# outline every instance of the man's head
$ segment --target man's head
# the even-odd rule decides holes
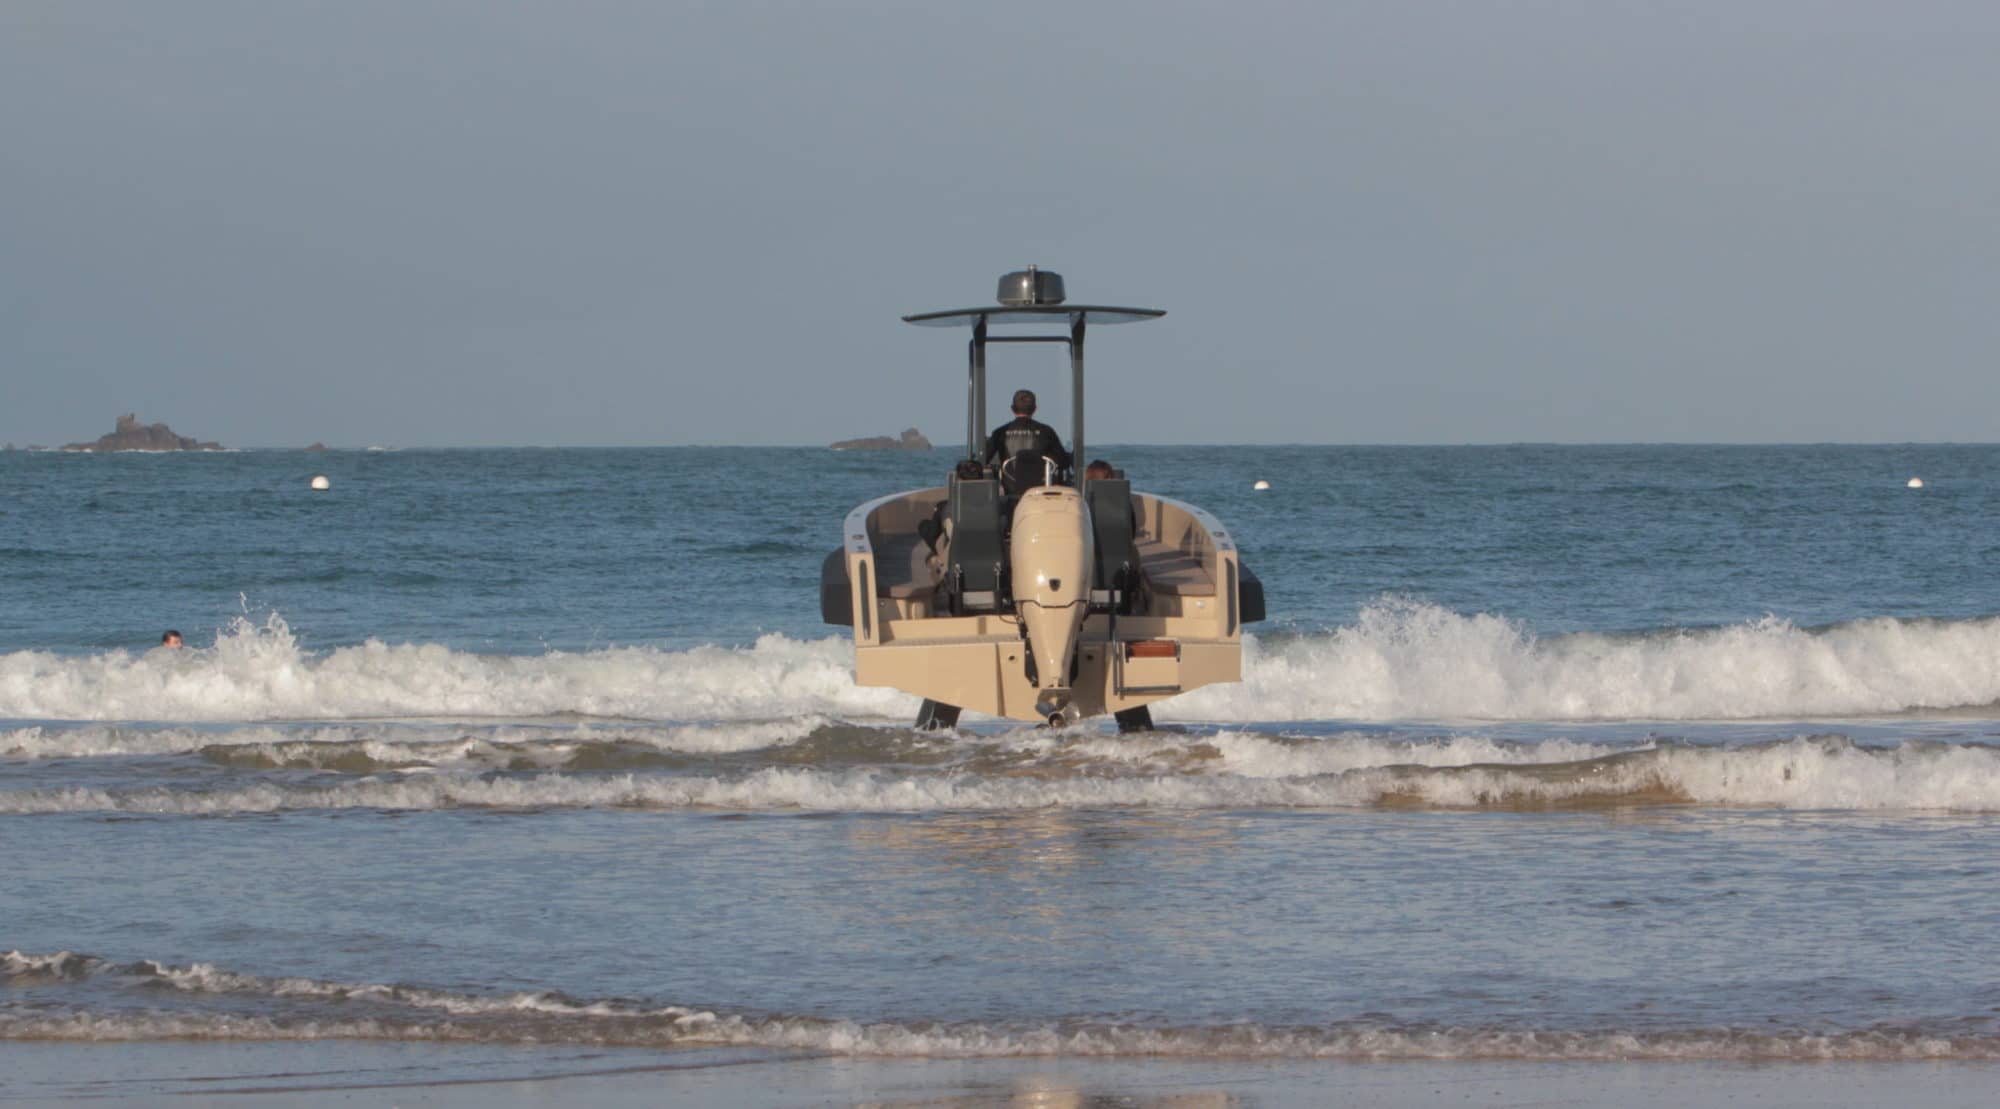
[[[165,647],[178,648],[183,645],[182,634],[177,630],[169,629],[162,634],[161,645]]]
[[[1037,410],[1037,400],[1035,395],[1031,390],[1021,389],[1013,394],[1012,407],[1013,413],[1018,416],[1032,416]]]
[[[1090,462],[1086,468],[1085,477],[1089,480],[1110,480],[1114,475],[1113,467],[1106,460],[1098,459]]]

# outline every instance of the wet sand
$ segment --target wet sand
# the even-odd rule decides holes
[[[1684,1105],[1969,1107],[1990,1105],[2000,1084],[2000,1063],[1657,1063],[1251,1061],[1159,1059],[864,1059],[737,1049],[643,1050],[346,1043],[0,1043],[0,1104],[10,1109],[77,1102],[311,1109],[338,1106],[486,1107],[706,1105],[755,1109],[858,1105],[939,1109],[1133,1107],[1165,1109],[1346,1104],[1394,1107],[1446,1105],[1679,1107]]]

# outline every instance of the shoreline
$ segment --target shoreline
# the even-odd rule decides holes
[[[763,1109],[855,1104],[963,1109],[992,1106],[1075,1107],[1110,1105],[1189,1109],[1231,1106],[1307,1106],[1341,1102],[1394,1107],[1445,1104],[1674,1106],[1747,1102],[1763,1106],[1872,1106],[1897,1102],[1911,1109],[1986,1105],[2000,1074],[1997,1062],[1602,1062],[1099,1059],[1057,1056],[998,1059],[882,1059],[739,1048],[611,1049],[315,1042],[272,1044],[166,1041],[112,1044],[11,1041],[0,1044],[0,1101],[14,1107],[61,1104],[80,1099],[113,1105],[175,1103],[306,1109],[361,1103],[443,1107],[589,1105],[614,1107],[691,1104]]]

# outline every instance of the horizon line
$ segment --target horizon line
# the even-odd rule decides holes
[[[1543,448],[1663,447],[1751,448],[1768,447],[1835,447],[2000,446],[2000,440],[1557,440],[1355,441],[1113,441],[1097,444],[1105,447],[1246,448],[1377,448],[1390,449],[1539,447]],[[817,443],[760,443],[690,442],[686,443],[605,443],[369,444],[354,446],[322,445],[318,448],[271,444],[159,450],[138,449],[99,451],[61,446],[4,444],[0,453],[71,454],[204,454],[256,452],[328,453],[338,452],[391,453],[400,451],[493,450],[648,450],[671,449],[809,450],[861,454],[922,454],[927,448],[839,448]],[[934,444],[928,452],[957,451],[957,445]]]

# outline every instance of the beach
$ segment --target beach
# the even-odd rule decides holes
[[[8,1104],[26,1107],[86,1098],[97,1104],[172,1104],[312,1109],[345,1105],[461,1107],[587,1104],[611,1107],[682,1104],[771,1109],[840,1105],[949,1109],[1078,1109],[1093,1106],[1175,1109],[1342,1104],[1401,1107],[1464,1105],[1533,1107],[1612,1104],[1642,1108],[1693,1105],[1864,1107],[1888,1104],[1934,1109],[1987,1105],[2000,1071],[1992,1064],[1944,1063],[1903,1065],[1650,1063],[1615,1066],[1537,1062],[1324,1064],[1169,1060],[861,1060],[696,1050],[665,1059],[651,1053],[578,1053],[518,1048],[464,1057],[465,1049],[351,1044],[329,1056],[326,1047],[175,1045],[162,1049],[7,1045],[0,1052],[12,1075]],[[427,1081],[431,1070],[464,1077]]]

